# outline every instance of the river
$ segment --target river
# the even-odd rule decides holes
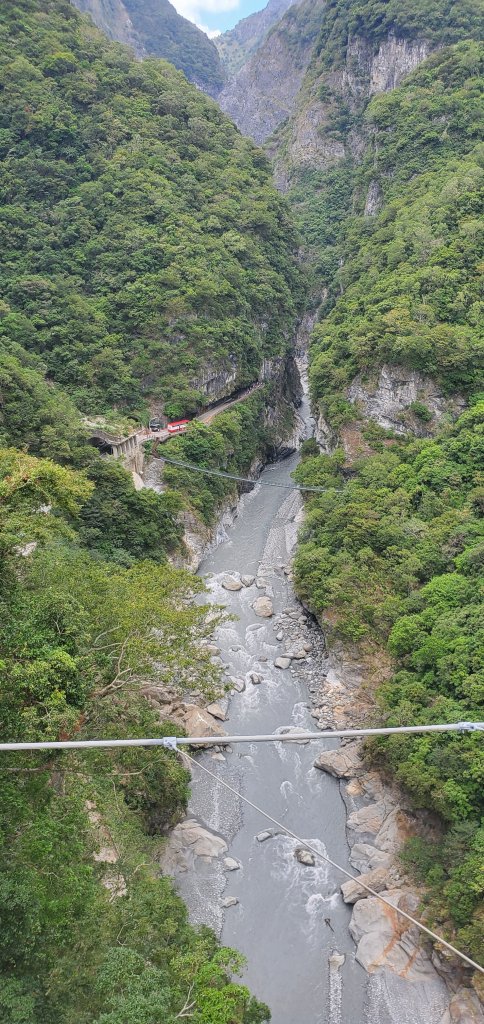
[[[340,896],[341,873],[319,860],[313,868],[300,864],[294,855],[299,843],[281,833],[261,842],[256,837],[270,824],[260,815],[194,767],[189,815],[227,841],[229,855],[240,863],[240,870],[225,871],[222,859],[207,861],[197,857],[196,868],[176,878],[193,921],[213,926],[224,943],[244,953],[248,966],[243,979],[255,995],[270,1005],[273,1024],[428,1024],[441,1019],[441,996],[435,1015],[420,1003],[418,991],[408,1000],[409,985],[396,978],[392,997],[377,975],[371,979],[355,960],[355,946],[348,929],[351,912]],[[286,725],[314,730],[307,685],[308,665],[312,673],[318,670],[317,654],[309,654],[307,662],[281,671],[274,666],[274,659],[285,652],[276,637],[278,616],[284,612],[302,615],[285,570],[294,548],[301,497],[290,485],[297,454],[266,468],[255,488],[241,499],[238,516],[220,544],[206,556],[199,570],[206,580],[212,602],[226,605],[235,618],[218,629],[215,637],[227,674],[247,680],[245,691],[231,695],[226,729],[233,734],[271,733]],[[222,755],[206,750],[198,756],[209,769],[338,863],[351,870],[345,829],[346,811],[338,782],[312,765],[319,747],[312,744],[241,744]],[[232,593],[222,587],[222,579],[233,571],[265,579],[266,587],[259,590],[253,585]],[[252,608],[253,600],[264,593],[273,600],[274,618],[258,618]],[[254,686],[247,675],[254,670],[264,681]],[[239,901],[225,910],[222,903],[229,896]],[[309,424],[309,410],[303,406],[303,416]],[[321,638],[317,625],[307,626]]]

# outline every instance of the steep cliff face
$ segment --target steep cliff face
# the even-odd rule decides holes
[[[167,0],[71,0],[82,12],[90,14],[94,22],[112,39],[131,45],[139,57],[154,56],[167,59],[186,74],[187,78],[210,95],[216,95],[222,86],[224,75],[217,50],[213,43],[196,25],[179,15],[174,6]]]
[[[136,32],[126,7],[122,0],[72,0],[76,7],[83,13],[89,14],[97,26],[110,38],[131,46],[139,58],[144,55],[142,42]]]
[[[313,50],[324,0],[305,0],[300,4],[289,8],[256,51],[240,68],[237,74],[231,77],[217,99],[221,107],[235,122],[242,132],[260,143],[264,142],[293,111]]]
[[[232,29],[222,34],[214,40],[223,65],[229,75],[235,75],[252,55],[261,46],[270,30],[280,19],[288,8],[299,2],[299,0],[270,0],[265,7],[243,19]]]

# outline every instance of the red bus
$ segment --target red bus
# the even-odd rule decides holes
[[[190,421],[187,419],[183,419],[185,420],[175,421],[167,424],[167,429],[170,434],[175,434],[180,433],[185,431]]]

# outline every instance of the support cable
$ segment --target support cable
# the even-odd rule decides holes
[[[164,462],[179,468],[188,469],[194,472],[228,479],[256,486],[259,482],[262,486],[289,490],[308,491],[321,493],[330,491],[343,493],[343,489],[312,486],[299,485],[293,482],[287,484],[274,482],[262,481],[259,479],[246,478],[219,470],[202,467],[191,464],[163,456],[150,456],[155,460]]]
[[[300,843],[317,857],[328,863],[342,873],[348,878],[359,883],[363,889],[422,931],[434,940],[464,961],[474,969],[484,974],[484,968],[425,925],[400,908],[396,906],[361,880],[361,876],[356,876],[308,843],[285,825],[276,819],[210,770],[191,755],[183,753],[191,762],[234,795],[275,825],[286,834]]]
[[[0,742],[0,751],[45,750],[139,747],[152,747],[161,746],[175,750],[181,746],[199,746],[267,742],[311,742],[323,739],[350,738],[372,736],[384,736],[396,734],[415,734],[484,731],[484,722],[457,722],[459,723],[411,726],[349,729],[343,730],[319,730],[315,732],[294,732],[263,734],[250,736],[221,734],[217,736],[181,737],[169,736],[154,738],[142,738],[51,741],[19,742]]]

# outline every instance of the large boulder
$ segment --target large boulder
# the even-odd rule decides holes
[[[257,597],[251,606],[257,616],[267,618],[271,617],[273,614],[273,605],[271,599],[265,596]]]
[[[394,853],[398,852],[406,841],[415,832],[414,823],[410,817],[399,807],[395,807],[385,818],[379,831],[375,839],[375,845],[380,849],[390,853]]]
[[[324,751],[318,756],[314,762],[314,767],[326,772],[337,778],[351,778],[362,774],[364,770],[363,762],[360,757],[359,750],[360,745],[357,743],[352,743],[338,749],[329,751]]]
[[[183,725],[188,736],[194,738],[203,736],[212,737],[222,737],[226,734],[214,717],[207,710],[191,704],[187,704],[184,708],[183,721]]]
[[[227,845],[225,841],[202,826],[194,819],[187,819],[176,826],[171,833],[166,847],[162,854],[160,861],[164,874],[175,874],[193,869],[195,858],[200,857],[207,863],[227,852]]]
[[[218,703],[214,702],[206,707],[206,711],[213,717],[224,722],[227,718],[227,713]],[[189,734],[193,736],[193,733]]]
[[[341,886],[344,901],[347,903],[355,903],[360,899],[368,897],[368,892],[363,883],[372,888],[376,893],[384,890],[388,881],[388,871],[383,867],[378,867],[361,875],[357,878],[346,881]]]

